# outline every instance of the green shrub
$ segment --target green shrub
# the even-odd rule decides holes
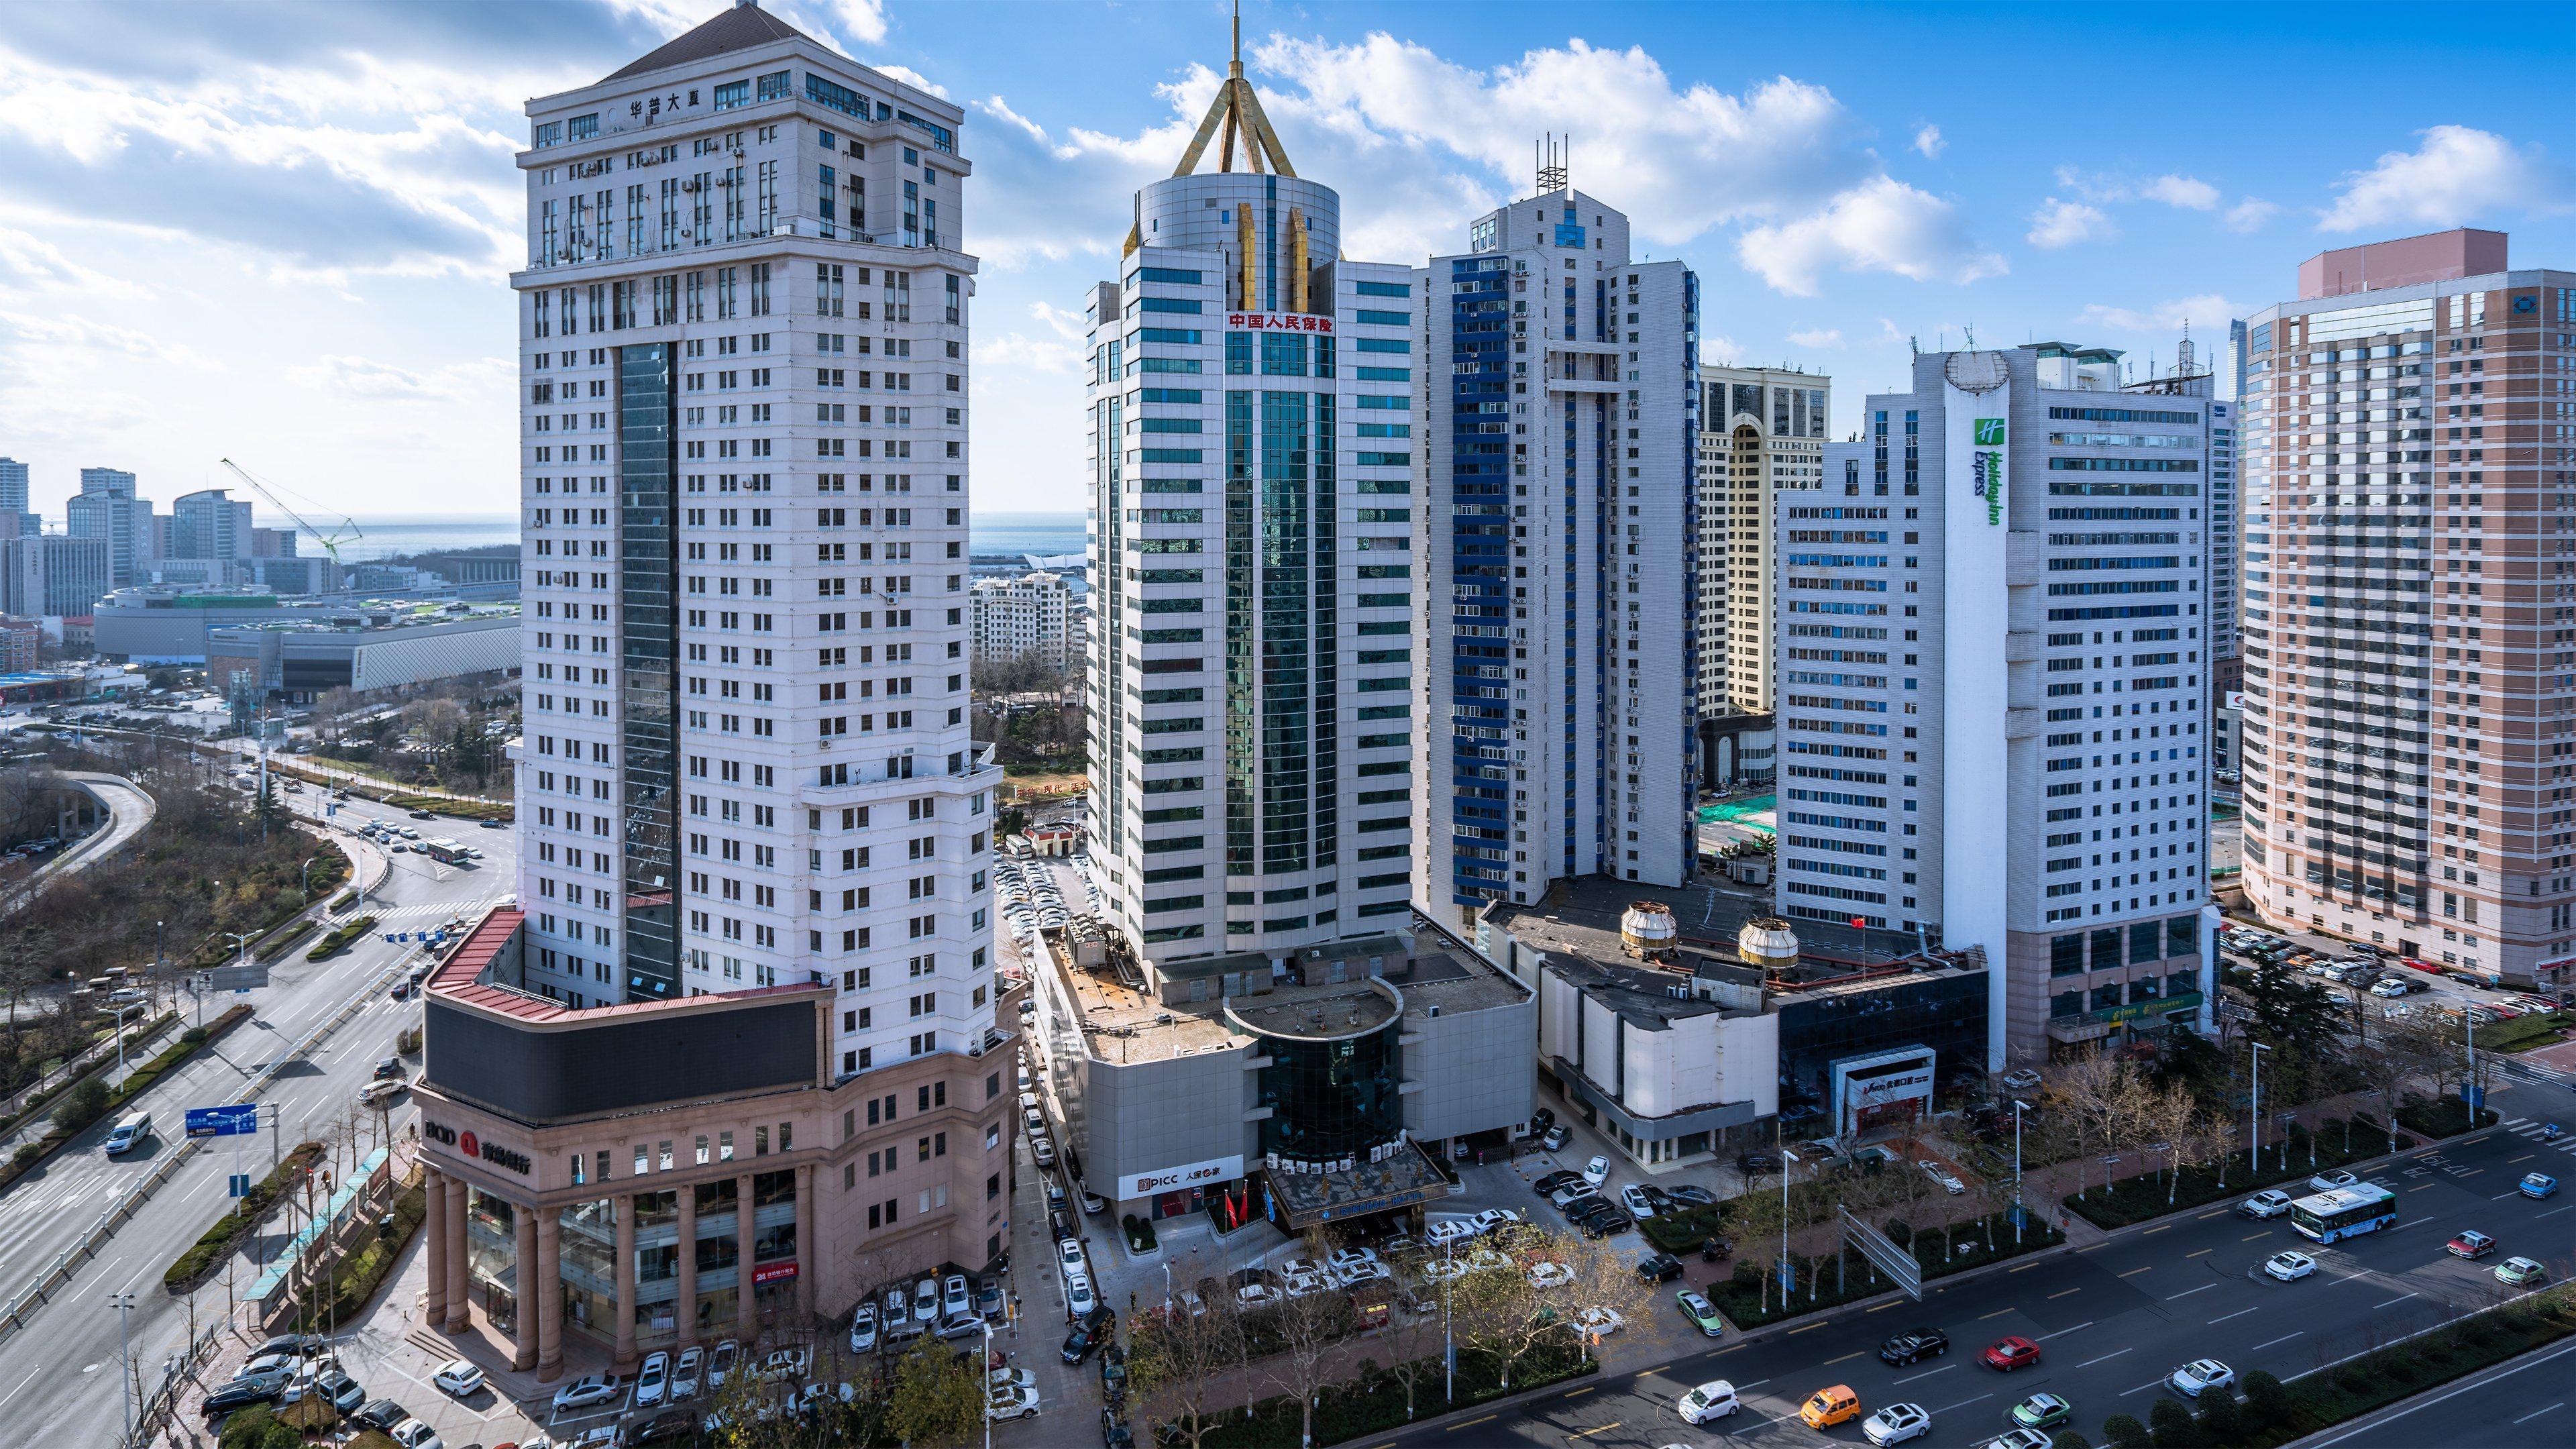
[[[2167,1398],[2158,1401],[2151,1410],[2150,1419],[2154,1449],[2203,1449],[2207,1443],[2198,1424],[2189,1410],[2178,1400]]]
[[[2245,1408],[2256,1420],[2271,1424],[2287,1423],[2293,1410],[2293,1400],[2290,1392],[2274,1374],[2263,1370],[2252,1370],[2244,1376],[2241,1384],[2245,1397]]]
[[[2205,1442],[2215,1445],[2227,1446],[2242,1443],[2244,1436],[2243,1416],[2232,1394],[2223,1390],[2204,1392],[2198,1402],[2198,1424]]]
[[[84,1079],[69,1089],[54,1110],[52,1119],[56,1129],[65,1135],[73,1134],[98,1120],[108,1109],[110,1097],[109,1087],[101,1077],[94,1075]]]
[[[2106,1421],[2103,1427],[2107,1443],[2114,1449],[2155,1449],[2155,1439],[2145,1424],[2130,1414],[2123,1413],[2114,1415]]]
[[[226,1419],[219,1435],[219,1449],[301,1449],[302,1437],[295,1429],[280,1421],[268,1406],[254,1405],[235,1412]]]
[[[210,1035],[205,1027],[192,1026],[182,1033],[179,1039],[181,1044],[193,1047],[206,1041]]]

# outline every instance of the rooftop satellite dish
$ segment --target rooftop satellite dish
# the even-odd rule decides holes
[[[2004,354],[1996,351],[1961,351],[1951,353],[1944,362],[1944,376],[1952,386],[1973,394],[1981,394],[2001,388],[2008,380],[2008,370]]]

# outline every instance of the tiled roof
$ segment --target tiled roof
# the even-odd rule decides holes
[[[805,38],[803,33],[752,4],[736,4],[606,77],[603,82],[621,80],[783,40]]]
[[[471,1006],[527,1022],[566,1025],[592,1023],[627,1014],[662,1011],[693,1002],[733,1002],[769,996],[823,993],[829,988],[819,985],[784,985],[660,1001],[625,1003],[575,1009],[556,1001],[506,986],[483,984],[481,977],[526,922],[525,911],[506,907],[490,911],[424,980],[424,990],[454,1003]]]

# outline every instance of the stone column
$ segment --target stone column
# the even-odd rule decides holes
[[[615,1352],[614,1371],[622,1375],[635,1373],[638,1365],[635,1323],[636,1291],[636,1230],[634,1197],[632,1193],[619,1193],[612,1200],[615,1217]]]
[[[434,1168],[426,1168],[424,1174],[426,1254],[427,1258],[425,1323],[432,1327],[442,1326],[447,1315],[448,1290],[447,1267],[448,1252],[446,1174]]]
[[[539,1313],[537,1230],[535,1209],[523,1204],[513,1204],[514,1227],[515,1327],[512,1367],[523,1372],[535,1366],[539,1352],[536,1329]]]
[[[753,1340],[758,1330],[753,1278],[755,1241],[753,1176],[748,1173],[737,1174],[737,1334],[747,1344]]]
[[[801,1316],[809,1321],[815,1312],[817,1290],[815,1276],[819,1268],[814,1239],[816,1216],[814,1200],[816,1169],[813,1164],[805,1164],[795,1169],[797,1248],[797,1306]]]
[[[683,1184],[677,1190],[677,1240],[675,1321],[678,1335],[676,1347],[684,1349],[697,1343],[696,1331],[698,1290],[695,1242],[697,1225],[695,1184]]]
[[[448,1334],[464,1334],[470,1327],[469,1259],[467,1249],[468,1227],[468,1185],[464,1179],[452,1175],[447,1178],[445,1196],[447,1208],[446,1240],[446,1317],[442,1326]]]
[[[562,1376],[562,1355],[560,1336],[562,1305],[560,1269],[560,1209],[549,1207],[536,1210],[537,1306],[537,1369],[539,1382],[553,1382]]]

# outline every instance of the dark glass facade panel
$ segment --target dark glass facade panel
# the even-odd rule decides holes
[[[1311,606],[1308,645],[1312,662],[1310,795],[1312,803],[1312,867],[1331,868],[1338,864],[1338,661],[1337,516],[1337,398],[1332,391],[1313,393],[1312,503],[1310,512]]]
[[[1229,390],[1226,395],[1225,670],[1226,709],[1225,724],[1226,869],[1229,874],[1250,876],[1258,871],[1256,762],[1259,698],[1256,591],[1259,578],[1253,450],[1253,392]],[[1247,373],[1249,333],[1229,335],[1247,339]]]
[[[621,736],[625,881],[623,957],[628,1000],[665,1000],[677,994],[679,972],[676,849],[676,597],[678,593],[675,498],[676,386],[669,343],[631,344],[619,349],[620,478],[619,609],[622,631]]]
[[[1977,974],[1916,979],[1897,986],[1783,1003],[1779,1012],[1780,1068],[1780,1115],[1788,1135],[1801,1135],[1795,1124],[1801,1118],[1820,1117],[1830,1109],[1830,1066],[1837,1061],[1902,1048],[1925,1047],[1935,1052],[1936,1096],[1947,1097],[1976,1090],[1983,1084],[1988,1018],[1986,977]]]
[[[1304,1161],[1327,1161],[1348,1157],[1365,1160],[1370,1149],[1394,1141],[1402,1125],[1400,1054],[1395,1023],[1353,1038],[1321,1041],[1262,1036],[1261,1049],[1271,1062],[1258,1073],[1258,1103],[1274,1110],[1260,1125],[1260,1150]]]
[[[1451,498],[1449,599],[1430,601],[1433,609],[1446,607],[1452,624],[1450,754],[1453,781],[1451,901],[1474,906],[1508,891],[1511,791],[1509,776],[1509,523],[1507,519],[1508,308],[1506,273],[1501,258],[1464,258],[1451,262]]]
[[[1299,872],[1312,865],[1312,658],[1315,646],[1312,600],[1313,545],[1308,494],[1312,437],[1306,393],[1280,391],[1260,393],[1260,774],[1260,823],[1263,873]]]

